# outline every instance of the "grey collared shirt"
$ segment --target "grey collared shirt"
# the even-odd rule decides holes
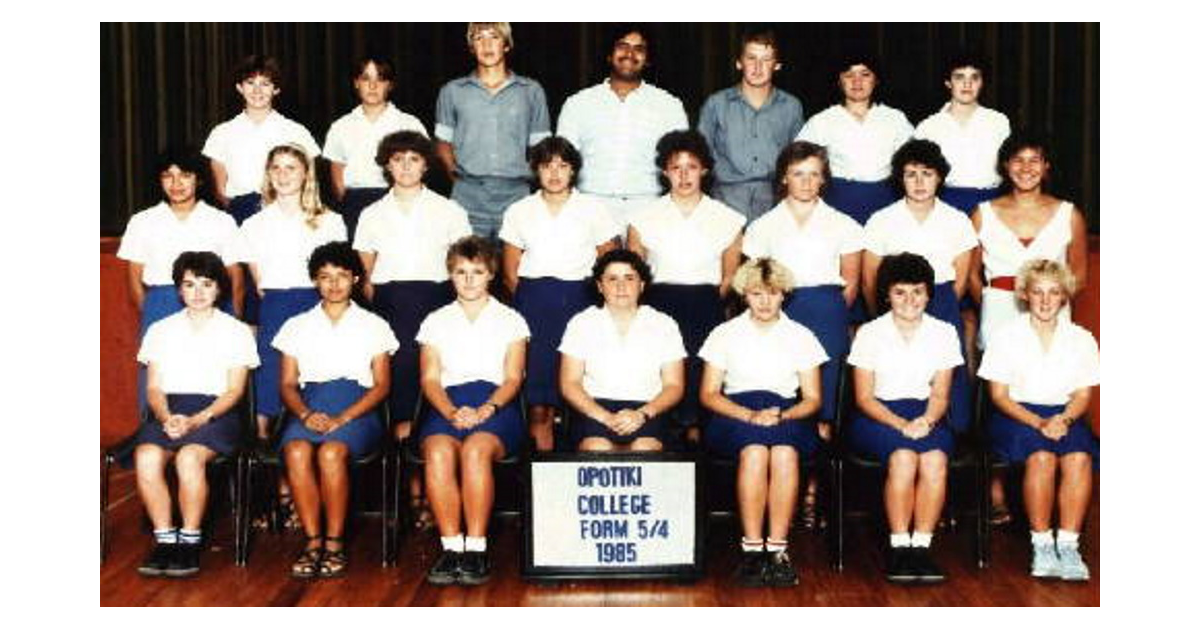
[[[774,86],[763,106],[756,111],[743,97],[738,85],[713,93],[705,102],[699,115],[698,130],[708,141],[715,160],[714,177],[718,183],[737,183],[755,180],[771,179],[779,152],[796,137],[804,123],[803,106],[796,97]]]
[[[498,92],[491,95],[473,73],[449,82],[441,88],[436,105],[435,138],[453,145],[458,171],[468,175],[482,177],[529,178],[530,172],[526,157],[526,148],[550,135],[550,119],[544,91],[537,81],[513,73]]]

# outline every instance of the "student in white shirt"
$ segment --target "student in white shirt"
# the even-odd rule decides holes
[[[933,289],[934,269],[919,254],[903,253],[884,257],[879,270],[879,304],[890,309],[858,329],[847,362],[854,367],[853,385],[857,410],[844,430],[850,447],[883,463],[887,471],[883,494],[890,539],[886,570],[888,580],[902,583],[943,581],[946,574],[933,562],[929,548],[945,500],[948,457],[954,449],[954,437],[946,421],[952,372],[963,363],[958,337],[951,325],[924,313]]]
[[[695,431],[707,415],[699,404],[698,391],[703,365],[697,354],[706,337],[724,318],[722,303],[741,258],[742,229],[746,221],[745,216],[707,195],[713,161],[707,142],[698,131],[671,131],[658,141],[656,162],[661,170],[660,183],[667,193],[634,214],[628,228],[627,247],[645,258],[657,281],[647,292],[645,302],[674,319],[680,327],[689,356],[686,363],[687,387],[677,417],[681,428],[688,430],[690,440],[698,439]]]
[[[801,459],[812,457],[821,445],[814,421],[822,408],[819,365],[829,359],[814,334],[782,313],[782,305],[794,282],[786,267],[767,257],[745,262],[734,276],[732,287],[744,300],[747,308],[742,315],[718,326],[708,337],[699,354],[706,361],[699,399],[714,414],[704,431],[708,448],[724,457],[738,459],[737,487],[738,509],[742,527],[741,560],[734,576],[739,584],[750,586],[792,586],[799,579],[787,553],[787,538],[798,497]],[[768,520],[768,537],[763,539],[763,521]]]
[[[353,300],[364,276],[361,261],[347,242],[339,241],[316,247],[307,263],[309,274],[322,299],[318,305],[288,320],[271,343],[281,354],[280,392],[288,413],[279,443],[297,511],[307,542],[291,567],[291,575],[301,578],[338,577],[346,573],[348,561],[343,536],[349,497],[348,459],[361,457],[379,446],[385,430],[378,408],[386,398],[390,383],[389,356],[399,345],[384,320],[355,304]]]
[[[888,181],[890,159],[895,150],[912,136],[913,129],[904,113],[877,101],[874,96],[881,66],[876,58],[864,50],[856,50],[845,55],[838,67],[838,78],[844,101],[833,105],[809,119],[796,138],[825,146],[829,153],[833,178],[824,196],[826,202],[862,224],[877,210],[895,201],[898,197]]]
[[[1088,331],[1059,316],[1077,288],[1068,266],[1042,258],[1025,262],[1019,272],[1016,291],[1026,312],[999,329],[982,360],[978,377],[988,380],[994,409],[988,425],[993,449],[1004,461],[1024,463],[1024,502],[1030,523],[1032,549],[1031,576],[1086,581],[1091,575],[1079,551],[1079,535],[1091,498],[1093,463],[1099,455],[1099,443],[1085,418],[1093,387],[1099,384],[1099,351],[1097,341]],[[1056,541],[1050,527],[1056,505],[1059,525]]]
[[[388,98],[394,86],[395,76],[391,63],[376,55],[367,55],[355,63],[352,82],[360,102],[358,106],[334,122],[328,130],[323,151],[324,157],[330,161],[330,180],[333,196],[338,202],[338,210],[346,223],[348,233],[353,239],[360,214],[363,209],[386,194],[388,186],[375,161],[379,143],[386,136],[397,131],[410,130],[428,137],[423,124],[415,117],[398,109]]]
[[[431,411],[421,424],[419,439],[425,463],[426,490],[442,541],[442,554],[426,577],[432,585],[480,585],[490,578],[490,563],[487,553],[487,529],[494,500],[493,462],[520,450],[525,430],[517,399],[525,372],[526,345],[531,333],[521,315],[492,297],[487,290],[498,266],[490,241],[472,235],[453,244],[446,255],[446,266],[454,286],[457,300],[431,313],[422,323],[416,339],[421,345],[421,386]]]
[[[592,279],[605,304],[579,312],[568,324],[559,347],[561,358],[560,385],[563,397],[579,414],[572,429],[580,451],[659,451],[663,449],[667,430],[661,417],[681,400],[684,389],[683,359],[687,356],[677,324],[670,317],[638,302],[652,278],[650,268],[639,255],[627,249],[614,249],[601,256],[593,266]]]
[[[959,51],[949,56],[944,66],[943,79],[951,99],[942,108],[919,123],[914,132],[914,138],[931,140],[938,144],[951,167],[940,195],[942,200],[964,213],[971,213],[979,203],[995,198],[1000,192],[999,187],[1001,180],[996,171],[996,152],[1011,130],[1008,118],[1002,113],[979,104],[979,97],[985,85],[984,77],[988,75],[988,67],[983,57],[971,51]]]
[[[147,366],[148,419],[139,429],[134,455],[138,491],[154,529],[155,548],[137,569],[141,575],[183,577],[199,571],[201,530],[208,492],[205,467],[218,454],[231,454],[241,437],[241,423],[234,409],[245,391],[247,370],[258,365],[252,334],[245,325],[214,307],[223,294],[230,292],[231,283],[223,261],[213,252],[182,252],[173,263],[172,276],[177,293],[185,308],[152,324],[142,341],[137,360]],[[179,489],[179,507],[183,520],[181,529],[174,528],[165,465],[174,457]]]
[[[557,349],[567,322],[577,313],[592,304],[593,296],[588,279],[596,258],[615,247],[620,230],[603,202],[574,188],[582,163],[581,155],[566,139],[555,136],[543,140],[530,149],[529,165],[539,183],[539,191],[515,203],[506,210],[499,236],[504,243],[503,279],[514,300],[514,305],[528,323],[532,331],[528,354],[525,399],[530,408],[530,434],[540,452],[553,449],[553,424],[555,412],[562,404],[558,389],[559,357]]]

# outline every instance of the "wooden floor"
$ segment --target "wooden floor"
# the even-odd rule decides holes
[[[211,547],[203,554],[201,574],[191,579],[142,578],[135,571],[151,543],[142,525],[142,507],[134,491],[130,472],[113,475],[109,555],[100,568],[100,602],[108,606],[707,606],[1099,606],[1099,483],[1084,535],[1083,552],[1092,572],[1092,581],[1083,584],[1036,580],[1027,576],[1028,532],[1003,529],[994,532],[992,567],[982,571],[973,567],[971,528],[962,523],[955,531],[941,531],[935,539],[935,555],[951,578],[939,586],[895,586],[883,580],[879,526],[862,520],[848,525],[846,569],[841,574],[830,569],[823,535],[797,531],[792,534],[792,558],[801,572],[801,584],[792,588],[754,589],[736,587],[729,578],[735,562],[736,523],[730,518],[715,518],[710,528],[707,577],[689,585],[660,581],[583,581],[549,584],[529,584],[519,577],[520,524],[516,518],[498,518],[492,534],[493,579],[482,587],[434,587],[424,583],[424,574],[435,559],[436,537],[426,532],[401,540],[398,567],[384,568],[379,565],[378,518],[358,516],[351,546],[351,569],[344,579],[302,582],[286,575],[292,558],[303,542],[300,534],[257,532],[248,567],[237,567],[232,563],[230,518],[220,515]]]

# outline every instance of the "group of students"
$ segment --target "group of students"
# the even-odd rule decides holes
[[[400,438],[416,439],[426,462],[424,487],[444,550],[427,577],[434,584],[480,584],[491,574],[486,535],[495,490],[491,464],[530,441],[537,450],[555,449],[555,420],[573,410],[571,445],[587,451],[662,450],[682,436],[738,461],[737,496],[743,535],[736,582],[751,586],[796,584],[787,538],[800,497],[800,464],[828,441],[841,365],[851,365],[857,411],[845,426],[849,445],[887,464],[884,499],[890,536],[886,575],[898,583],[945,579],[928,552],[945,497],[946,462],[970,413],[967,360],[983,348],[977,376],[991,382],[993,448],[1008,461],[1023,461],[1035,576],[1088,579],[1078,547],[1099,442],[1082,419],[1099,372],[1095,338],[1069,321],[1069,301],[1086,277],[1086,236],[1080,211],[1045,192],[1051,162],[1046,142],[1009,133],[1007,118],[978,104],[983,62],[958,59],[947,65],[951,103],[913,130],[902,113],[871,100],[877,66],[868,57],[852,57],[838,75],[845,99],[801,125],[799,101],[771,84],[778,44],[769,34],[748,34],[739,53],[740,84],[709,98],[693,131],[677,98],[640,80],[649,52],[644,29],[617,29],[608,81],[567,99],[554,136],[539,85],[506,69],[512,31],[506,23],[471,23],[466,34],[477,71],[443,87],[434,140],[386,99],[394,79],[386,61],[365,59],[353,80],[362,104],[332,126],[325,146],[340,213],[324,206],[315,174],[318,149],[308,132],[271,109],[279,74],[272,61],[250,57],[236,78],[247,109],[213,130],[205,147],[212,170],[194,153],[167,152],[156,166],[165,201],[131,218],[118,255],[130,262],[131,293],[142,310],[147,417],[136,454],[138,486],[155,527],[156,548],[138,570],[147,575],[190,575],[198,570],[207,460],[232,448],[237,425],[232,411],[253,368],[259,436],[281,415],[288,490],[307,540],[290,570],[297,577],[336,577],[346,572],[347,461],[386,440],[377,408],[387,401]],[[174,529],[163,466],[175,456],[184,527]],[[441,165],[455,180],[450,200],[423,185],[428,170]],[[210,174],[224,212],[201,202],[196,190]],[[981,306],[982,325],[975,340],[972,313]],[[423,397],[428,417],[412,417]],[[1050,529],[1057,496],[1059,530]],[[491,295],[502,285],[512,298]]]

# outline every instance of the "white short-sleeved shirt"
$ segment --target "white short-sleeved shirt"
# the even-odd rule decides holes
[[[765,330],[756,325],[747,309],[742,315],[719,325],[710,333],[699,352],[699,356],[713,366],[724,371],[724,393],[731,394],[753,391],[771,391],[786,398],[796,396],[800,383],[799,373],[812,369],[827,361],[828,357],[820,343],[809,329],[782,314],[778,320]]]
[[[953,368],[963,363],[958,336],[952,325],[925,314],[911,341],[905,341],[895,323],[893,314],[889,312],[861,326],[854,339],[847,362],[851,365],[874,372],[874,396],[881,400],[913,399],[928,400],[931,390],[933,377],[939,371]]]
[[[221,163],[226,169],[228,176],[224,193],[230,198],[249,193],[257,193],[262,189],[267,157],[271,149],[279,145],[294,144],[301,146],[313,161],[320,153],[320,148],[309,131],[301,125],[272,110],[261,123],[254,123],[245,112],[213,128],[206,141],[202,152],[206,156]]]
[[[682,102],[667,91],[645,82],[627,94],[622,101],[606,81],[579,91],[564,102],[558,121],[557,134],[571,142],[583,156],[583,167],[579,174],[579,188],[589,193],[605,195],[654,195],[660,192],[655,156],[656,144],[661,137],[671,131],[688,129],[688,120]]]
[[[449,277],[446,268],[446,252],[454,242],[472,233],[466,212],[458,203],[446,198],[424,187],[407,211],[402,210],[394,196],[390,193],[365,208],[360,216],[354,237],[354,249],[378,254],[370,276],[373,285],[394,281],[445,281]]]
[[[656,282],[667,284],[698,285],[706,284],[719,285],[722,278],[722,254],[737,238],[746,222],[745,216],[705,194],[688,217],[683,214],[667,194],[651,202],[632,216],[630,226],[637,229],[647,253],[647,262],[651,268]]]
[[[863,228],[853,219],[819,200],[803,226],[798,225],[785,200],[747,226],[742,248],[748,258],[771,257],[792,271],[796,288],[829,285],[844,286],[845,282],[841,274],[841,255],[857,253],[863,249]]]
[[[331,161],[344,165],[344,184],[348,188],[388,187],[381,168],[375,161],[378,145],[385,136],[400,131],[414,131],[428,138],[425,127],[416,117],[401,111],[389,101],[384,110],[375,121],[369,120],[360,105],[341,117],[332,124],[327,134],[324,149],[324,156]]]
[[[902,111],[877,102],[871,106],[865,118],[860,122],[841,104],[833,105],[809,119],[796,138],[827,147],[832,174],[837,178],[867,182],[875,182],[887,179],[891,171],[891,159],[896,150],[912,136],[913,128]]]
[[[505,212],[498,238],[524,251],[518,270],[519,276],[527,278],[553,277],[565,280],[577,280],[588,278],[596,258],[596,248],[620,235],[620,229],[603,202],[595,197],[573,190],[556,216],[551,214],[540,192],[536,192],[510,205]]]
[[[242,260],[257,265],[260,289],[287,289],[313,286],[307,267],[307,262],[314,248],[329,242],[347,240],[347,231],[341,215],[331,210],[319,215],[317,229],[310,228],[307,224],[307,217],[302,213],[288,215],[276,204],[272,203],[265,206],[245,221],[240,228]]]
[[[665,364],[684,359],[687,355],[677,323],[669,316],[643,304],[638,309],[625,336],[621,335],[609,311],[605,308],[593,306],[575,315],[568,323],[558,349],[563,354],[584,361],[583,389],[594,398],[630,401],[650,401],[662,391],[661,370]]]
[[[270,344],[275,348],[297,360],[300,384],[329,382],[340,379],[354,380],[367,389],[375,385],[370,361],[381,353],[393,354],[399,348],[399,343],[385,320],[352,302],[336,324],[331,320],[320,304],[287,320]]]
[[[1099,348],[1095,338],[1085,329],[1071,322],[1059,319],[1049,350],[1043,350],[1039,337],[1033,328],[1030,315],[1024,314],[1005,324],[996,334],[983,357],[978,373],[980,378],[1008,385],[1010,398],[1018,402],[1046,405],[1065,405],[1074,391],[1100,384]]]
[[[235,220],[227,213],[213,208],[202,201],[198,201],[185,220],[179,220],[168,204],[163,202],[135,214],[129,222],[117,253],[118,258],[144,265],[142,280],[144,284],[153,286],[173,284],[172,272],[175,259],[184,251],[209,251],[217,254],[227,266],[239,262],[238,229]]]
[[[441,385],[447,387],[477,381],[485,381],[498,385],[504,382],[504,365],[508,347],[512,342],[529,338],[531,333],[523,317],[516,311],[493,298],[489,298],[487,303],[472,323],[457,300],[430,313],[421,324],[415,339],[419,344],[431,346],[437,350],[441,365]]]
[[[915,138],[931,140],[937,144],[951,167],[945,182],[948,186],[975,188],[995,188],[1002,182],[996,170],[996,160],[999,147],[1011,132],[1008,118],[1003,113],[981,106],[977,107],[965,123],[960,123],[948,112],[951,104],[947,103],[940,111],[930,116],[918,124],[913,134]]]
[[[170,394],[199,394],[219,396],[228,390],[228,370],[238,367],[254,368],[260,365],[254,338],[248,326],[220,310],[215,310],[210,320],[197,330],[184,309],[153,323],[148,329],[137,356],[138,362],[149,365],[153,362],[163,392]]]
[[[971,220],[964,214],[938,199],[923,222],[918,221],[908,207],[904,198],[872,214],[864,228],[864,248],[880,257],[905,252],[917,254],[925,258],[934,269],[935,283],[953,282],[956,277],[953,261],[955,257],[972,249],[978,243]]]

